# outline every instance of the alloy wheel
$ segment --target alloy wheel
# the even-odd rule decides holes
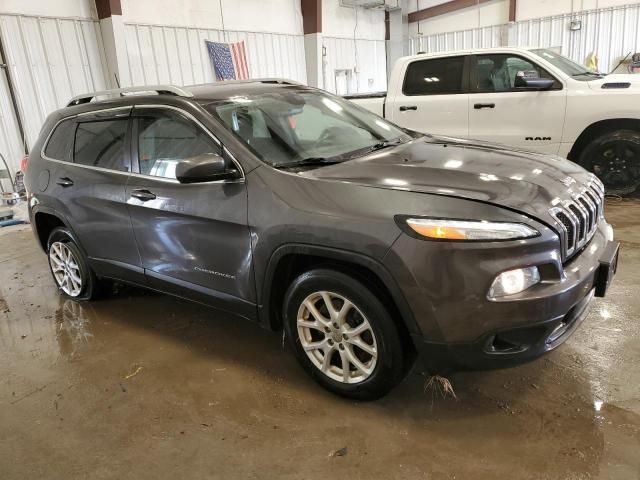
[[[341,295],[326,291],[320,291],[310,294],[300,305],[297,316],[297,331],[302,348],[315,367],[331,379],[346,384],[353,384],[362,382],[371,376],[377,364],[378,350],[374,332],[368,320],[353,302]]]
[[[640,149],[636,143],[622,140],[616,140],[618,141],[605,143],[595,153],[591,161],[592,170],[602,181],[608,191],[617,192],[629,192],[635,190],[640,184]]]
[[[76,297],[80,295],[83,285],[81,273],[78,261],[73,253],[65,243],[61,242],[53,242],[49,249],[49,260],[54,278],[59,288],[71,297]]]

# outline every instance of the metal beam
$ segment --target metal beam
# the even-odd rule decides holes
[[[95,0],[96,8],[99,20],[110,17],[114,15],[122,15],[121,0]]]
[[[409,14],[409,23],[413,23],[442,15],[466,8],[472,7],[492,0],[453,0],[448,2],[414,12]]]
[[[303,20],[303,28],[304,34],[322,33],[322,0],[301,0],[301,8]]]
[[[29,148],[25,132],[23,119],[22,116],[22,112],[17,101],[17,94],[15,86],[15,80],[13,77],[13,73],[10,67],[9,63],[3,43],[2,32],[0,29],[0,70],[4,70],[6,74],[6,79],[10,97],[19,133],[21,137],[22,144],[25,154],[29,155]]]
[[[515,22],[516,20],[516,14],[517,0],[509,0],[509,22]]]

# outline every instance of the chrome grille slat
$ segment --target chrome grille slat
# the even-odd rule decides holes
[[[584,244],[587,234],[587,215],[583,210],[575,201],[571,201],[566,204],[567,208],[575,215],[577,222],[577,246],[580,247]]]
[[[550,209],[550,214],[557,220],[562,246],[562,252],[564,261],[569,259],[590,241],[597,228],[598,221],[603,218],[604,188],[598,179],[594,176],[582,191],[573,194],[570,200],[565,201]]]
[[[595,209],[595,222],[597,223],[598,218],[600,218],[600,207],[599,196],[596,196],[591,190],[587,190],[586,189],[585,194],[590,200]]]

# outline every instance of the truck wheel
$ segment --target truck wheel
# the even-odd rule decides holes
[[[624,195],[634,192],[640,184],[640,132],[629,130],[619,130],[603,134],[589,143],[579,157],[579,164],[588,170],[596,174],[604,184],[607,193],[611,194]]]
[[[99,280],[89,266],[85,256],[75,242],[70,232],[65,227],[58,227],[51,232],[47,244],[47,251],[50,269],[55,283],[64,297],[77,301],[88,301],[97,297],[100,289]]]
[[[307,373],[325,388],[340,395],[361,400],[372,400],[385,396],[403,377],[403,350],[397,328],[385,307],[366,286],[349,276],[333,270],[319,269],[304,273],[294,280],[285,295],[284,304],[286,334],[298,359]]]

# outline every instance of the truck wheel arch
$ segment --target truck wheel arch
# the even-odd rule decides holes
[[[640,132],[640,119],[630,118],[618,118],[612,119],[601,120],[591,124],[583,130],[574,143],[567,157],[571,161],[577,162],[581,153],[592,140],[608,132],[619,130],[635,130]]]

